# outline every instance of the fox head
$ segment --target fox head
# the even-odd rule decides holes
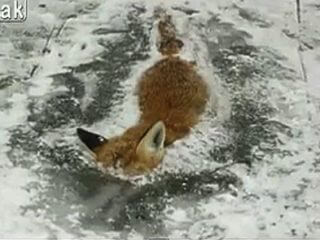
[[[164,145],[166,134],[164,122],[160,121],[148,128],[145,124],[139,124],[129,129],[119,136],[107,139],[99,135],[85,130],[81,128],[77,128],[77,133],[82,142],[95,154],[97,161],[102,163],[105,167],[114,166],[114,167],[119,166],[123,169],[126,174],[133,175],[143,174],[157,167],[162,160],[165,152]]]

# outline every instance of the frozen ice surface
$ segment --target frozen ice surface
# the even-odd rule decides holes
[[[320,238],[320,215],[319,92],[320,31],[317,24],[320,16],[320,4],[315,0],[301,1],[299,22],[296,2],[292,1],[239,0],[199,1],[147,1],[113,0],[99,1],[89,0],[67,1],[31,0],[29,4],[29,19],[23,24],[0,24],[0,238],[5,239],[144,239],[152,236],[173,239],[222,239],[235,238],[258,239],[287,239]],[[75,129],[81,126],[108,136],[119,134],[138,119],[137,101],[134,89],[140,74],[160,58],[155,45],[157,33],[154,27],[156,22],[152,15],[153,9],[160,5],[170,12],[185,46],[181,54],[184,58],[196,61],[200,71],[211,87],[213,99],[201,121],[189,136],[169,148],[162,167],[148,177],[129,179],[114,171],[105,173],[94,164],[91,156],[76,137]]]

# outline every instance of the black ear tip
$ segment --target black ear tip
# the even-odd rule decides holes
[[[93,150],[93,149],[107,141],[105,138],[99,135],[88,131],[81,128],[76,128],[77,134],[81,140],[89,149]]]
[[[81,128],[77,128],[76,130],[79,137],[84,134],[86,133],[84,132],[88,132],[87,131]]]
[[[84,141],[85,138],[86,140],[91,133],[82,128],[77,128],[77,134],[82,141]]]

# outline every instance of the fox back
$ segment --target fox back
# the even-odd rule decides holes
[[[119,167],[123,168],[124,172],[131,175],[143,174],[157,167],[161,162],[164,156],[166,147],[176,141],[188,135],[192,127],[198,122],[200,117],[204,110],[209,97],[208,88],[205,82],[197,72],[195,64],[182,59],[177,55],[183,46],[183,42],[176,38],[176,31],[171,19],[171,17],[162,12],[159,17],[160,19],[158,26],[160,36],[158,48],[163,58],[144,72],[138,82],[137,89],[140,112],[140,118],[136,125],[129,128],[121,135],[107,139],[97,134],[89,132],[80,128],[77,131],[80,138],[96,156],[96,160],[101,163],[106,167]]]

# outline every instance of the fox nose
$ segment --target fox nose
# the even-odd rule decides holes
[[[95,148],[101,145],[106,142],[107,142],[107,139],[106,139],[100,135],[99,135],[95,133],[90,132],[81,128],[77,128],[77,134],[82,142],[91,150],[93,151]]]

